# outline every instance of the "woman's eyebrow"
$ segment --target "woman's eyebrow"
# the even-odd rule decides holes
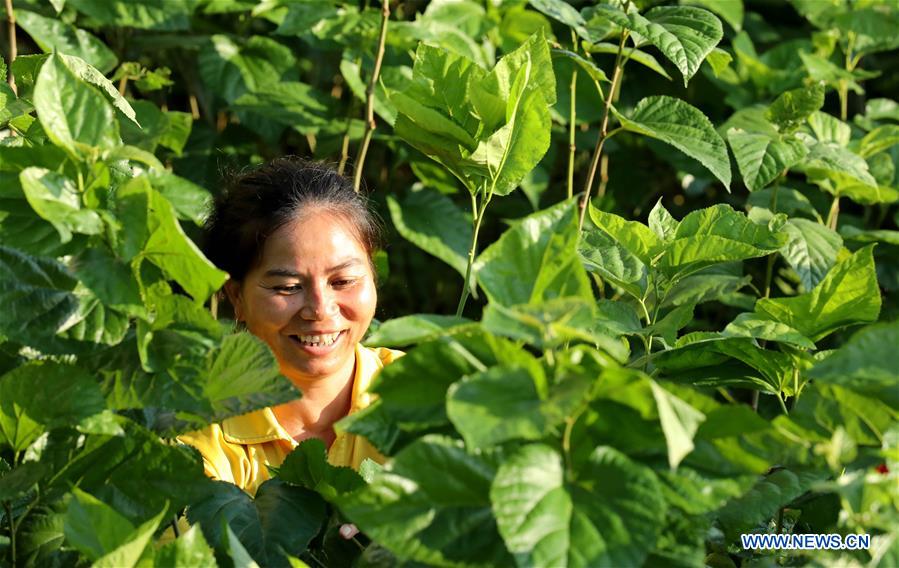
[[[285,268],[271,268],[264,273],[264,276],[269,277],[278,277],[299,278],[303,275],[294,270]],[[362,261],[357,258],[352,258],[328,269],[327,272],[336,272],[340,270],[364,264]]]

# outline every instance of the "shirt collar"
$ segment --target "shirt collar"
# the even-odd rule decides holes
[[[250,413],[222,420],[222,431],[224,439],[228,442],[242,444],[255,444],[281,440],[285,440],[297,444],[277,420],[271,408],[267,407]],[[370,405],[371,395],[368,391],[374,377],[383,364],[375,351],[364,347],[358,342],[355,349],[355,367],[351,400],[350,414]]]

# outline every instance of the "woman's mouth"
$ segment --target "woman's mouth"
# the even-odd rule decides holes
[[[317,354],[330,351],[338,342],[344,334],[346,330],[340,330],[342,331],[326,334],[290,335],[291,339],[306,351]]]

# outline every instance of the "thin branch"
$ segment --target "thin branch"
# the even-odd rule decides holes
[[[381,26],[374,68],[366,93],[367,97],[366,110],[366,127],[362,143],[356,161],[354,175],[354,188],[357,193],[360,189],[363,167],[368,149],[376,124],[374,116],[374,96],[384,55],[388,24],[390,13],[389,0],[382,0],[381,15]]]
[[[574,166],[576,150],[575,138],[576,118],[576,89],[578,74],[576,66],[573,71],[570,86],[570,105],[569,128],[569,154],[568,167],[567,190],[567,196],[569,199],[573,197],[574,179]],[[572,29],[572,49],[575,54],[577,51],[577,36]]]
[[[16,59],[17,55],[16,19],[13,7],[12,0],[5,0],[5,6],[7,18],[8,28],[9,54],[8,69],[8,83],[13,92],[17,94],[17,88],[12,68],[12,62]]]
[[[623,31],[620,39],[611,86],[605,99],[604,113],[598,138],[586,184],[583,197],[580,203],[579,230],[582,229],[595,175],[601,158],[604,144],[609,137],[608,126],[613,100],[620,84],[623,70],[623,52],[628,33]]]
[[[477,244],[480,227],[487,207],[493,194],[492,190],[483,197],[480,207],[477,207],[476,197],[472,196],[473,230],[472,239],[468,257],[466,272],[464,279],[463,290],[456,311],[456,317],[461,316],[470,292],[470,284],[472,268],[477,250]]]

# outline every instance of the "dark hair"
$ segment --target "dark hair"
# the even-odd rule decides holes
[[[226,179],[225,186],[213,203],[213,208],[205,226],[203,251],[215,265],[229,273],[232,279],[242,281],[257,260],[268,237],[279,228],[294,219],[306,207],[321,208],[343,217],[350,222],[360,243],[366,251],[370,262],[380,243],[380,224],[369,208],[367,198],[354,191],[352,181],[326,165],[309,161],[296,157],[284,157],[241,172]]]

